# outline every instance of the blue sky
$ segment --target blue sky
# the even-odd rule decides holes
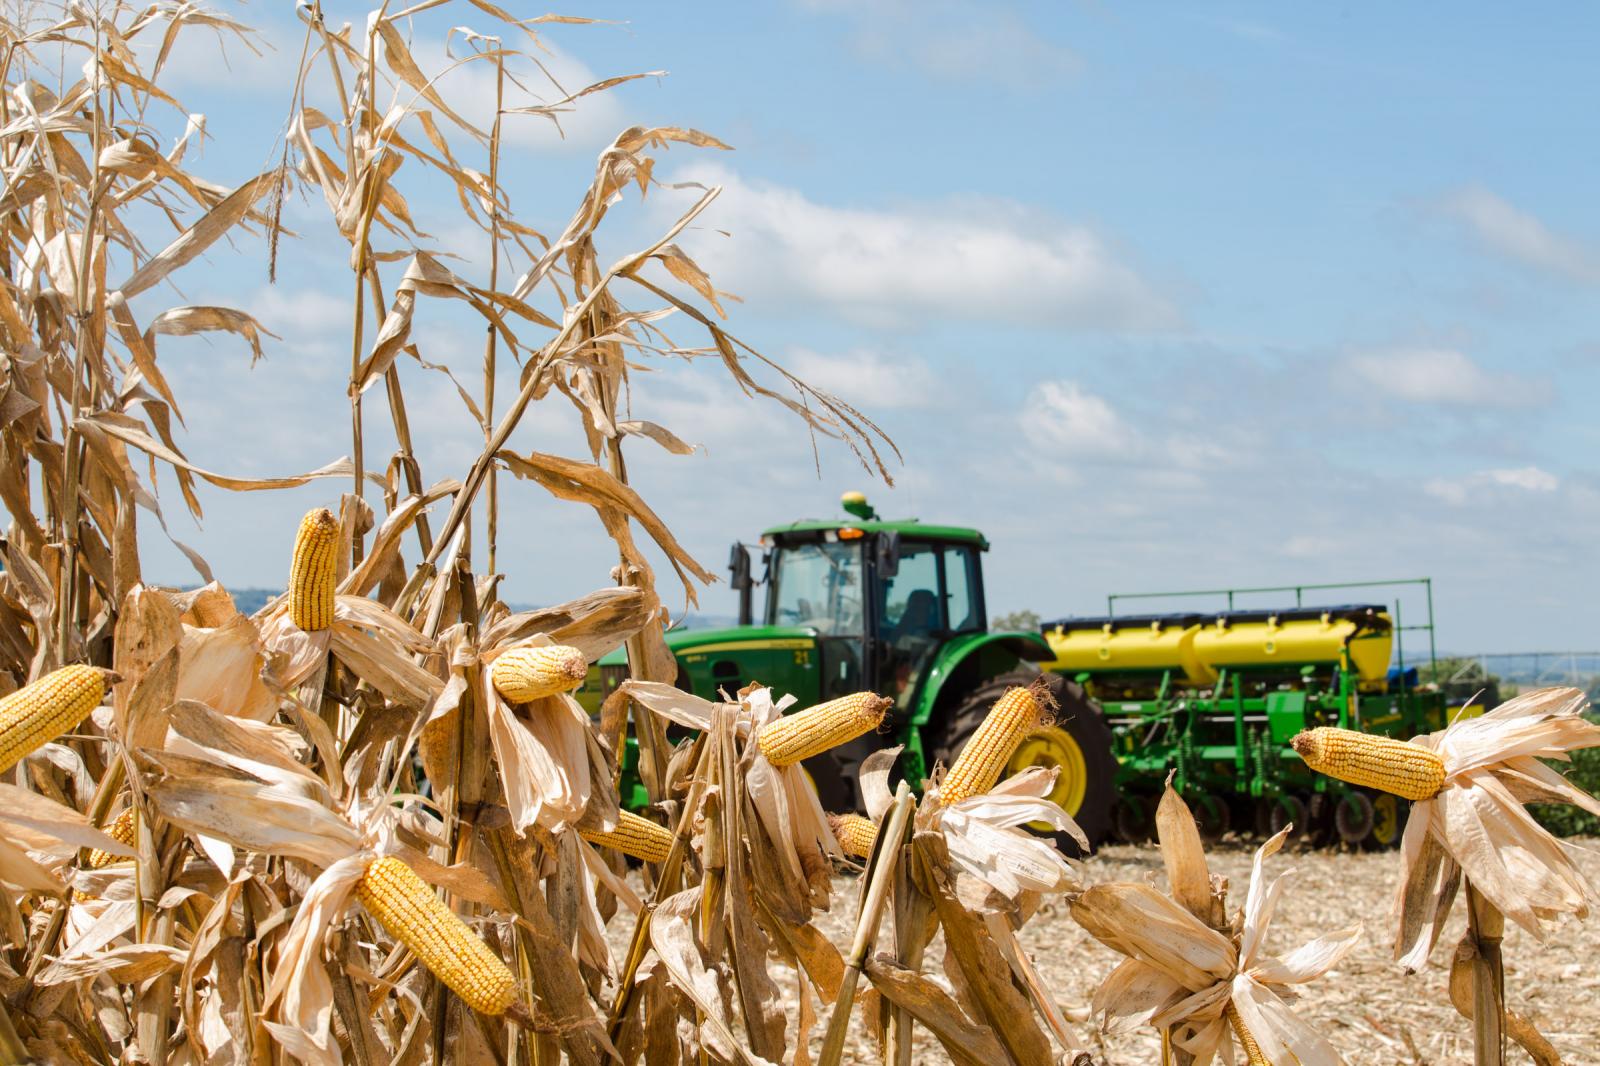
[[[1600,162],[1592,52],[1600,11],[1572,5],[1525,18],[1499,6],[1127,5],[816,1],[762,4],[592,4],[573,10],[617,25],[548,28],[552,66],[568,81],[648,70],[671,72],[586,101],[560,140],[534,118],[516,125],[501,169],[523,222],[559,231],[611,136],[629,124],[693,125],[728,141],[734,153],[670,151],[657,176],[723,186],[721,198],[682,242],[742,304],[732,306],[734,332],[875,417],[905,453],[893,489],[872,488],[846,451],[823,444],[819,479],[806,434],[780,412],[741,399],[713,367],[667,368],[635,378],[635,410],[705,447],[691,458],[631,450],[634,480],[703,563],[720,565],[729,541],[786,518],[833,513],[841,490],[866,486],[883,511],[985,528],[990,609],[1089,614],[1112,592],[1432,575],[1444,647],[1487,651],[1600,646],[1595,528],[1600,525],[1600,219],[1593,207]],[[309,469],[348,451],[343,395],[349,340],[347,255],[313,189],[290,212],[304,239],[287,245],[272,289],[248,240],[184,280],[186,302],[242,305],[283,338],[256,369],[233,340],[164,338],[162,354],[189,417],[188,454],[203,466],[246,475]],[[213,47],[190,47],[175,57],[174,88],[212,124],[202,172],[237,183],[269,161],[300,39],[284,3],[231,7],[278,49],[259,60],[230,45],[225,75]],[[613,557],[591,515],[519,484],[508,490],[506,527],[522,532],[505,559],[510,598],[548,603],[606,583]],[[198,547],[228,584],[277,584],[294,520],[334,490],[324,484],[281,495],[206,493],[203,529],[175,515],[174,534]],[[459,475],[474,453],[474,432],[446,383],[407,368],[427,478]],[[430,308],[419,329],[425,357],[471,374],[481,334]],[[630,250],[670,222],[693,194],[661,192],[623,213],[602,258]],[[422,227],[474,269],[473,238],[423,179],[409,193]],[[533,421],[513,446],[582,454],[570,411]],[[442,63],[444,30],[488,21],[466,6],[414,26],[415,50]],[[185,581],[183,559],[148,530],[150,577]],[[470,71],[445,86],[483,114],[487,81]],[[526,563],[554,544],[573,561],[552,575]],[[734,597],[721,585],[704,594],[704,610],[730,613]],[[364,6],[327,2],[330,20],[363,20]]]

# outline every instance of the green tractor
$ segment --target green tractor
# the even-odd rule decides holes
[[[895,700],[884,730],[806,762],[825,807],[838,812],[860,808],[857,768],[865,756],[886,745],[905,745],[897,770],[916,786],[940,763],[948,766],[1004,689],[1041,677],[1039,664],[1057,657],[1041,632],[991,632],[987,625],[981,555],[990,546],[980,531],[969,528],[880,519],[860,493],[847,493],[842,500],[848,519],[799,521],[763,531],[765,600],[759,625],[754,621],[756,583],[747,546],[735,543],[729,568],[740,599],[740,624],[733,628],[671,631],[666,639],[678,662],[677,686],[709,700],[756,681],[797,697],[801,707],[867,689]],[[1037,764],[1061,768],[1052,798],[1074,818],[1094,845],[1110,831],[1116,796],[1117,765],[1111,731],[1080,685],[1058,673],[1043,673],[1059,705],[1054,722],[1027,738],[1008,765],[1009,774]],[[620,651],[601,659],[584,689],[591,709],[627,677],[626,656]],[[646,800],[631,771],[637,758],[631,739],[624,755],[624,802],[640,806]]]

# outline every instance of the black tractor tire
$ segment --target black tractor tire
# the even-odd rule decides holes
[[[1113,808],[1112,837],[1120,843],[1141,844],[1153,840],[1155,835],[1155,813],[1158,803],[1154,797],[1135,793],[1124,793],[1117,798]]]
[[[1351,846],[1359,846],[1372,834],[1375,824],[1375,808],[1372,800],[1363,790],[1351,789],[1340,797],[1334,809],[1335,828],[1340,841]]]
[[[1009,687],[1029,685],[1042,676],[1058,704],[1053,725],[1066,733],[1080,748],[1085,769],[1085,791],[1077,811],[1068,811],[1088,839],[1092,851],[1111,833],[1117,793],[1115,783],[1117,764],[1113,751],[1113,737],[1096,703],[1087,697],[1081,686],[1056,673],[1041,673],[1035,669],[1020,669],[992,678],[969,692],[945,714],[924,743],[932,765],[942,763],[947,770],[998,699]],[[1075,840],[1063,832],[1049,834],[1065,855],[1078,856],[1082,851]]]
[[[1372,831],[1364,843],[1369,850],[1389,850],[1400,846],[1409,812],[1409,804],[1400,798],[1384,792],[1374,792],[1371,797],[1374,809],[1374,823]]]
[[[1223,838],[1231,827],[1231,812],[1228,804],[1219,796],[1202,794],[1195,797],[1189,804],[1202,840],[1209,844],[1215,844]]]
[[[1293,794],[1286,793],[1258,801],[1256,828],[1259,837],[1268,838],[1275,835],[1287,826],[1293,827],[1288,840],[1301,840],[1307,838],[1310,832],[1309,808],[1302,798]]]
[[[864,801],[859,788],[860,765],[864,758],[880,747],[882,740],[874,734],[869,734],[804,760],[801,765],[813,782],[824,810],[831,813],[864,812]]]

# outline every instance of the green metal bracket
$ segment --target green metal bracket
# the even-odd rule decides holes
[[[901,758],[905,780],[911,782],[915,788],[920,790],[922,781],[926,779],[930,769],[926,763],[921,728],[908,724],[900,729],[898,739],[905,749]]]

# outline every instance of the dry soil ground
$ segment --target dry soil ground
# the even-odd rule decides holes
[[[1451,1066],[1473,1062],[1470,1033],[1448,1002],[1446,986],[1448,960],[1465,924],[1460,904],[1429,969],[1408,978],[1390,960],[1389,909],[1398,860],[1395,854],[1284,850],[1268,867],[1297,872],[1273,919],[1270,947],[1284,952],[1320,934],[1364,920],[1367,936],[1339,968],[1309,988],[1295,1009],[1322,1032],[1352,1066],[1416,1064]],[[1567,922],[1544,944],[1510,926],[1504,943],[1507,992],[1511,1006],[1530,1015],[1571,1066],[1600,1066],[1600,912],[1584,923]],[[1121,958],[1094,942],[1059,906],[1031,920],[1022,937],[1041,971],[1074,1016],[1082,1017],[1097,984]],[[1165,879],[1154,845],[1109,847],[1086,864],[1089,881]],[[1159,1062],[1158,1042],[1146,1031],[1100,1037],[1092,1021],[1075,1026],[1097,1055],[1118,1066]],[[1211,855],[1212,871],[1229,877],[1235,902],[1242,902],[1250,871],[1250,844],[1223,845]],[[822,918],[823,929],[838,945],[849,943],[848,916],[854,913],[855,884],[840,881],[833,914]],[[1600,888],[1600,838],[1573,840],[1588,881]],[[869,1039],[857,1024],[845,1062],[878,1063]],[[949,1059],[926,1034],[919,1034],[918,1063],[946,1063]],[[930,964],[943,956],[938,942],[927,954]],[[1518,1049],[1512,1049],[1510,1063],[1531,1061]]]

